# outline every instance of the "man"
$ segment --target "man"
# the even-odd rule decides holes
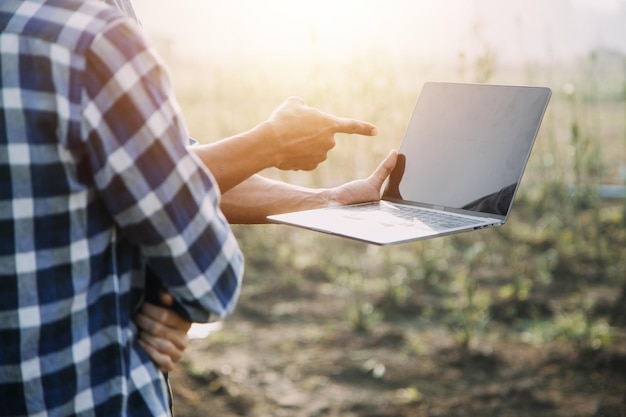
[[[219,210],[219,191],[212,177],[184,145],[187,132],[160,65],[134,25],[113,9],[99,2],[4,0],[0,5],[1,94],[0,99],[0,247],[0,394],[3,398],[1,415],[168,415],[168,401],[164,379],[139,344],[132,316],[142,298],[146,265],[159,273],[159,278],[190,321],[206,321],[210,315],[225,316],[233,310],[240,287],[243,259],[228,225]]]
[[[242,256],[219,208],[219,185],[237,194],[237,181],[258,181],[249,167],[216,166],[215,179],[184,145],[187,133],[160,61],[135,26],[116,11],[99,2],[71,0],[4,0],[0,4],[0,330],[0,395],[4,401],[0,415],[169,415],[165,380],[139,343],[132,317],[143,297],[146,267],[153,271],[187,320],[203,322],[211,316],[225,316],[233,310],[241,284]],[[256,131],[213,146],[198,147],[196,151],[206,164],[233,145],[274,139],[278,150],[270,162],[280,167],[310,169],[324,159],[334,132],[356,127],[353,132],[373,133],[371,125],[334,118],[309,109],[296,100],[290,100]],[[329,193],[317,203],[342,202],[376,186],[365,180]],[[308,124],[319,136],[303,131],[293,136],[291,129]],[[299,154],[303,141],[320,152]]]

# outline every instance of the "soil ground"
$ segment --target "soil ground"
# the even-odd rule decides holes
[[[419,290],[401,306],[386,306],[383,299],[375,306],[385,317],[365,331],[356,331],[345,316],[350,304],[350,294],[311,274],[296,285],[266,286],[260,284],[271,277],[256,276],[247,281],[236,313],[205,339],[192,340],[184,360],[171,375],[175,412],[177,417],[208,416],[373,417],[472,416],[626,417],[626,333],[623,327],[616,327],[612,343],[599,349],[583,352],[565,340],[534,343],[512,329],[510,322],[494,319],[489,324],[489,332],[476,348],[462,349],[444,326],[420,318],[420,308],[433,300]],[[616,300],[615,291],[606,290],[607,304]]]

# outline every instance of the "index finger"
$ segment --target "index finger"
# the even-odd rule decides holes
[[[141,312],[155,322],[160,323],[168,327],[176,329],[181,329],[188,328],[191,324],[181,317],[175,312],[170,309],[151,304],[147,302],[142,305]]]
[[[335,117],[337,125],[335,129],[335,133],[341,133],[356,134],[370,136],[375,136],[378,134],[378,130],[376,126],[370,123],[354,119],[348,118]]]

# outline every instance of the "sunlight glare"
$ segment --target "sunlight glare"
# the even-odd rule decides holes
[[[574,2],[587,7],[593,10],[608,14],[613,14],[619,11],[626,3],[624,0],[573,0]]]
[[[442,49],[458,40],[458,28],[467,11],[455,0],[443,0],[436,2],[417,2],[409,0],[319,0],[315,2],[299,2],[287,0],[233,0],[229,1],[203,0],[180,0],[176,9],[159,9],[147,0],[136,0],[136,6],[144,24],[149,31],[170,39],[180,47],[200,53],[210,52],[215,54],[214,58],[244,54],[271,58],[280,57],[304,56],[315,54],[336,58],[360,52],[366,53],[380,49],[390,52],[408,48],[427,53]],[[447,33],[441,30],[446,27],[454,29]]]
[[[487,50],[496,51],[499,62],[555,59],[582,54],[600,44],[619,50],[624,50],[624,30],[619,17],[626,12],[626,0],[561,0],[557,2],[530,0],[521,3],[496,0],[443,0],[433,1],[397,0],[319,0],[315,2],[286,0],[179,0],[175,3],[134,0],[137,11],[148,32],[178,55],[194,56],[215,63],[251,61],[278,64],[312,61],[333,65],[337,59],[366,58],[381,59],[379,53],[383,52],[385,57],[418,59],[424,62],[457,62],[461,51],[469,60]]]

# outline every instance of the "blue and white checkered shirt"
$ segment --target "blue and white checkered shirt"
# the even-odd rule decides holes
[[[134,22],[114,8],[93,0],[1,0],[0,9],[0,416],[168,416],[168,395],[163,376],[137,343],[137,331],[131,320],[143,296],[146,267],[155,272],[182,309],[194,321],[207,321],[211,313],[222,317],[232,312],[240,289],[243,266],[242,254],[219,208],[219,193],[211,175],[185,147],[187,132],[161,62]]]

